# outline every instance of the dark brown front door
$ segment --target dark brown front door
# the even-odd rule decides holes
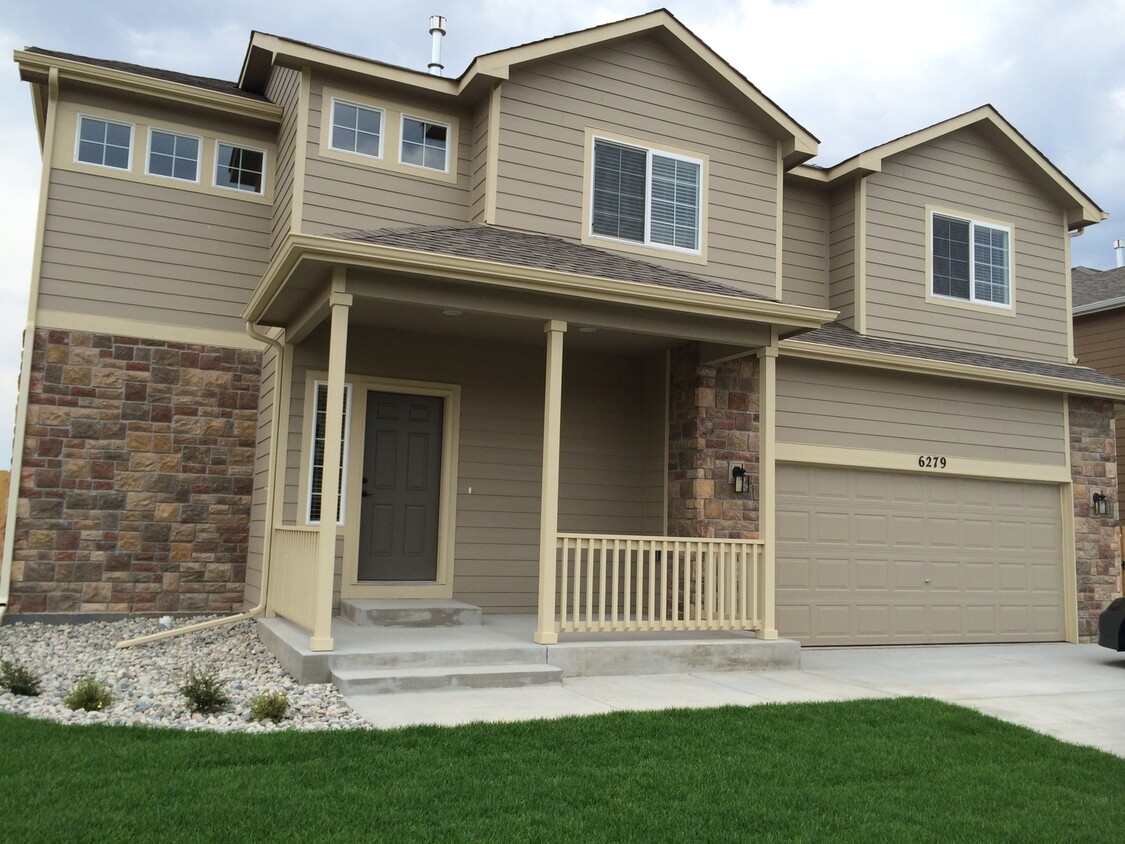
[[[442,448],[443,398],[370,391],[367,396],[358,574],[359,581],[435,581],[437,572],[437,546]]]

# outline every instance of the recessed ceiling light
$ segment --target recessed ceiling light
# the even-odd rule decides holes
[[[442,311],[442,315],[454,317],[462,315],[462,310],[454,309],[450,309],[446,309]]]
[[[598,331],[597,327],[589,326],[583,326],[578,329],[582,333],[594,333]]]

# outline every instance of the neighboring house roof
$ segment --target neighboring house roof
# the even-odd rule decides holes
[[[1035,377],[1081,383],[1097,388],[1107,388],[1115,392],[1125,391],[1125,382],[1088,367],[1014,358],[877,338],[860,334],[840,323],[832,323],[823,327],[801,335],[797,339],[803,343],[814,343],[872,354],[890,355],[992,370],[997,370]]]
[[[626,257],[552,236],[534,234],[481,224],[454,224],[333,233],[327,236],[344,240],[412,250],[617,280],[622,280],[677,289],[772,302],[776,300],[637,259]]]
[[[1067,221],[1070,228],[1075,229],[1100,222],[1109,216],[989,103],[977,108],[871,148],[830,167],[798,166],[791,171],[794,176],[817,182],[830,183],[852,179],[881,171],[885,159],[930,142],[938,138],[969,127],[978,127],[986,130],[1037,175],[1041,184],[1067,207]]]
[[[1125,306],[1125,267],[1102,271],[1084,267],[1077,267],[1072,270],[1072,311],[1074,315],[1109,310]]]
[[[259,101],[269,101],[262,95],[241,89],[236,82],[201,76],[123,62],[96,58],[33,47],[25,47],[25,52],[105,68],[152,78]]]

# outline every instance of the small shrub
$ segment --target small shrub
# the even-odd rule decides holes
[[[84,678],[76,686],[64,699],[64,704],[72,710],[100,711],[112,704],[112,695],[106,686],[91,675]]]
[[[229,697],[223,689],[223,682],[217,677],[214,667],[207,667],[198,674],[194,668],[189,669],[185,685],[180,688],[181,693],[189,703],[192,712],[199,712],[205,714],[217,712],[229,703]]]
[[[252,717],[258,721],[269,719],[276,722],[285,717],[290,705],[287,695],[279,690],[256,695],[251,701],[250,709]]]
[[[6,688],[15,695],[30,696],[38,696],[40,692],[41,680],[40,676],[20,662],[0,659],[0,687]]]

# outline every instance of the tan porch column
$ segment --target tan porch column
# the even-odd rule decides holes
[[[340,452],[336,438],[343,424],[346,357],[349,311],[353,299],[349,293],[333,292],[329,299],[331,317],[325,426],[325,444],[323,461],[319,534],[318,538],[315,581],[315,619],[309,646],[314,651],[332,651],[331,618],[339,496],[339,481],[341,469]]]
[[[776,368],[778,352],[776,331],[770,345],[760,350],[758,354],[760,366],[759,461],[759,531],[763,542],[764,568],[758,601],[758,614],[762,625],[756,636],[762,639],[778,639],[776,620],[775,570],[776,556],[776,464]]]
[[[544,328],[547,338],[542,480],[541,499],[538,621],[534,641],[541,644],[554,644],[558,639],[555,624],[556,549],[558,522],[558,507],[563,337],[568,325],[564,321],[549,320]]]

